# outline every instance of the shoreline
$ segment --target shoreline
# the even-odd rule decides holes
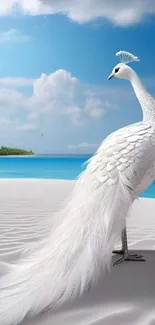
[[[19,178],[15,178],[9,177],[11,178],[0,178],[0,184],[1,182],[5,183],[10,182],[10,183],[17,182],[21,183],[25,182],[27,183],[32,182],[36,183],[35,182],[41,183],[40,182],[46,183],[51,183],[51,185],[55,183],[59,184],[60,183],[62,182],[64,185],[67,181],[68,182],[71,184],[75,184],[77,181],[77,179],[65,179],[49,178]],[[138,200],[145,199],[149,199],[154,200],[155,198],[155,197],[140,196],[139,195]]]

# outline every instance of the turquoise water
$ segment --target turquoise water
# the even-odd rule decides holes
[[[56,157],[52,156],[34,156],[32,157],[0,157],[0,178],[27,178],[56,179],[67,179],[72,180],[76,178],[86,167],[81,165],[85,162],[91,157],[89,156],[78,156],[70,157],[72,156],[67,157],[63,156]],[[140,196],[144,197],[155,198],[155,182]]]
[[[90,156],[81,156],[69,157],[39,156],[35,156],[31,157],[0,157],[0,178],[32,178],[53,179],[51,178],[58,179],[76,179],[79,173],[80,173],[86,168],[82,165],[88,158],[89,160]]]

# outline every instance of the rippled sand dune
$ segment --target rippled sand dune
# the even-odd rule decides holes
[[[26,320],[21,324],[26,325],[129,325],[155,325],[155,200],[151,199],[139,199],[134,205],[127,225],[129,246],[131,250],[141,252],[144,256],[147,262],[127,262],[117,266],[112,269],[111,274],[106,274],[101,281],[96,289],[89,294],[83,297],[77,302],[62,309],[58,312],[53,314],[50,311],[32,320]],[[0,180],[0,260],[14,260],[19,257],[23,248],[27,247],[30,243],[46,236],[55,225],[57,221],[55,217],[55,212],[59,210],[67,202],[69,195],[74,187],[75,181],[43,180],[28,180],[24,179],[12,180],[14,179],[6,180]],[[116,256],[112,258],[115,260]]]

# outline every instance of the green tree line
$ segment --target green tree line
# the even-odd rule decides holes
[[[23,150],[25,149],[10,148],[2,146],[0,149],[0,156],[15,155],[31,155],[35,154],[30,150],[30,151]]]

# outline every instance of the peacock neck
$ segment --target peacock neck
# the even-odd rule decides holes
[[[130,80],[138,100],[141,106],[143,114],[143,121],[154,121],[155,123],[155,101],[154,99],[144,87],[137,74],[132,69],[132,75]]]

